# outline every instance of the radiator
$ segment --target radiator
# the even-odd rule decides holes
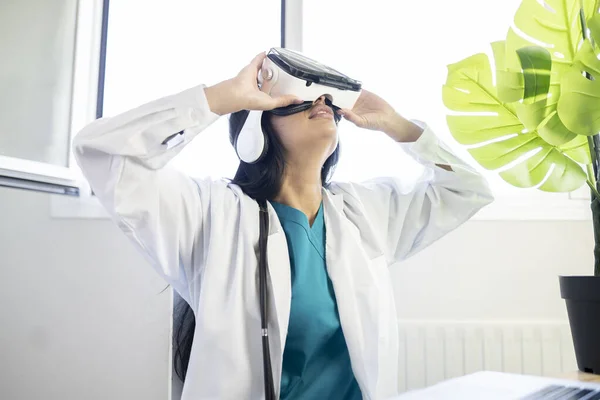
[[[400,345],[399,364],[400,370],[399,383],[402,390],[416,389],[433,384],[442,380],[482,370],[487,370],[547,376],[559,376],[564,373],[577,370],[570,330],[567,322],[560,321],[538,322],[501,322],[473,321],[467,322],[445,321],[404,321],[399,321]]]

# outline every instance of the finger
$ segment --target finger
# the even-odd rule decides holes
[[[299,104],[303,102],[301,99],[299,99],[292,95],[285,96],[281,96],[274,98],[263,92],[257,91],[253,96],[251,103],[252,104],[250,109],[258,110],[269,111],[275,108],[282,107],[292,104]]]
[[[262,67],[262,63],[266,56],[265,52],[260,52],[262,53],[257,54],[250,63],[251,66],[255,68],[254,69],[258,70]]]
[[[292,95],[284,95],[282,96],[274,97],[273,100],[274,106],[273,108],[285,107],[290,105],[293,104],[300,104],[304,102],[304,101],[296,96]]]
[[[340,109],[339,111],[338,109],[338,114],[342,116],[347,120],[353,123],[358,126],[361,124],[362,120],[359,116],[350,110],[348,109]]]

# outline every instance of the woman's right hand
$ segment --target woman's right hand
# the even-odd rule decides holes
[[[211,111],[219,115],[223,115],[242,110],[271,110],[275,108],[287,106],[293,104],[299,104],[304,101],[293,95],[286,95],[273,97],[259,90],[257,79],[258,73],[266,56],[264,52],[259,54],[233,78],[210,87],[205,88],[205,92]]]

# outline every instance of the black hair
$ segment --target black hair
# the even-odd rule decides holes
[[[272,126],[271,120],[272,114],[268,112],[262,112],[261,127],[266,136],[267,144],[267,151],[264,157],[255,164],[249,164],[241,161],[234,177],[230,182],[239,186],[245,194],[256,200],[271,200],[276,197],[281,188],[285,166],[285,156],[283,146]],[[177,296],[173,319],[174,333],[173,337],[174,355],[174,369],[179,378],[184,382],[187,372],[195,328],[195,317],[191,308],[186,301]],[[229,122],[229,131],[230,143],[234,144],[249,114],[248,110],[242,110],[230,115]],[[340,149],[339,143],[337,147],[324,163],[321,173],[321,179],[323,187],[327,187],[339,159]],[[336,117],[336,122],[340,120]]]

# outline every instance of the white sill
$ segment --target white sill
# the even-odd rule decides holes
[[[110,219],[109,215],[105,210],[96,197],[89,194],[84,194],[78,197],[64,196],[54,195],[50,196],[50,214],[52,218],[61,219]]]
[[[566,197],[558,201],[548,202],[541,202],[537,199],[520,198],[498,199],[478,212],[471,220],[478,221],[531,221],[556,220],[591,221],[591,213],[588,199],[570,199]],[[54,195],[50,196],[51,217],[61,219],[110,219],[109,215],[101,205],[96,197],[85,194],[79,197],[62,196]]]
[[[562,220],[569,221],[591,221],[590,201],[586,199],[570,199],[566,197],[558,201],[546,202],[534,201],[534,199],[498,199],[478,212],[472,219],[476,221],[554,221]]]

